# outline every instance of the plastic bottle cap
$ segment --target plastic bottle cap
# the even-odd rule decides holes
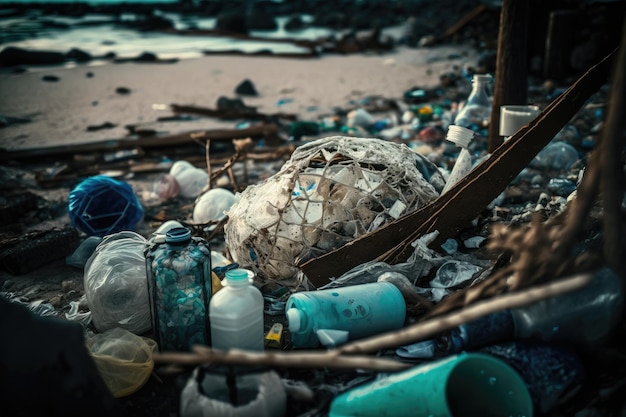
[[[229,282],[240,282],[247,281],[249,277],[249,273],[246,269],[238,268],[239,269],[235,269],[227,271],[225,276]]]
[[[450,125],[447,134],[446,139],[456,144],[461,147],[466,148],[474,137],[474,132],[470,129],[461,126],[455,125]]]
[[[475,74],[473,78],[477,83],[487,83],[491,82],[492,78],[493,77],[489,74]]]
[[[288,327],[291,332],[296,332],[300,330],[301,324],[301,314],[299,310],[295,308],[291,308],[286,310],[286,317],[288,321]]]
[[[191,232],[188,228],[184,227],[174,227],[166,232],[166,243],[179,243],[184,242],[190,240],[191,236]]]

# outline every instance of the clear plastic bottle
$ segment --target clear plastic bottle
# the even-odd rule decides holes
[[[472,83],[472,89],[465,104],[456,116],[453,124],[477,131],[487,126],[491,115],[492,99],[489,93],[489,88],[492,78],[490,74],[475,74]]]
[[[290,295],[286,305],[286,314],[293,343],[295,347],[317,347],[321,344],[327,347],[332,347],[347,341],[401,328],[404,324],[406,313],[406,304],[402,294],[396,286],[389,282],[376,282],[331,289],[301,292]]]
[[[436,338],[401,347],[396,352],[400,357],[424,359],[449,355],[453,353],[480,348],[491,344],[523,339],[532,339],[550,343],[564,343],[590,347],[600,346],[607,341],[619,322],[624,301],[624,294],[619,275],[609,268],[602,268],[594,273],[591,282],[583,288],[521,307],[494,313],[464,324],[441,334]]]
[[[212,347],[219,349],[226,350],[233,348],[258,351],[264,350],[264,301],[261,291],[252,284],[248,270],[239,268],[228,271],[225,276],[226,285],[211,298],[209,309],[211,324]]]
[[[211,252],[208,244],[204,239],[191,236],[191,231],[185,227],[174,227],[166,232],[165,236],[157,235],[152,239],[146,253],[146,267],[148,278],[149,297],[155,338],[161,351],[188,351],[193,344],[210,345],[210,328],[208,311],[209,301],[213,293],[211,275]]]
[[[450,125],[446,139],[454,143],[461,148],[460,152],[450,175],[441,193],[444,194],[462,178],[470,172],[472,168],[472,157],[468,147],[474,136],[474,132],[467,128],[456,125]]]

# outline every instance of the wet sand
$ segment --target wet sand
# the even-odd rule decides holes
[[[127,125],[138,125],[169,133],[206,129],[233,129],[237,122],[206,118],[199,119],[194,122],[155,123],[157,118],[171,115],[170,104],[192,105],[216,109],[218,97],[236,98],[235,89],[245,78],[251,80],[260,95],[256,97],[240,96],[247,105],[256,107],[259,112],[269,114],[280,112],[296,114],[301,121],[333,114],[333,108],[355,107],[355,102],[367,96],[378,95],[388,98],[401,98],[404,92],[414,87],[432,88],[438,85],[441,74],[468,63],[475,64],[478,53],[466,47],[444,46],[428,48],[399,48],[393,52],[380,55],[333,55],[306,59],[269,57],[216,55],[184,60],[169,64],[158,63],[131,63],[76,66],[72,68],[56,67],[29,67],[25,73],[15,73],[5,68],[0,73],[0,115],[32,120],[27,123],[16,123],[0,129],[0,148],[11,150],[73,144],[122,138],[128,135]],[[99,126],[106,123],[114,124],[113,128],[87,131],[88,126]],[[58,81],[43,81],[43,76],[58,76]],[[115,92],[120,86],[129,89],[128,95]]]

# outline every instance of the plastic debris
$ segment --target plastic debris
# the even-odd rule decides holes
[[[92,313],[93,324],[100,333],[118,326],[137,334],[141,334],[151,329],[150,314],[144,252],[147,242],[145,238],[135,232],[125,231],[107,236],[103,239],[85,265],[84,274],[84,284],[87,303]]]
[[[85,179],[70,191],[68,198],[68,210],[72,226],[87,234],[101,237],[125,230],[132,230],[143,217],[144,211],[131,186],[127,183],[105,176],[100,175]]]
[[[304,347],[316,347],[320,345],[327,347],[333,347],[346,342],[382,332],[401,328],[404,324],[406,313],[406,304],[400,290],[394,285],[388,282],[378,282],[369,284],[355,285],[342,288],[294,293],[288,299],[285,311],[294,345],[299,348]]]
[[[405,146],[376,139],[369,139],[334,136],[317,140],[298,147],[278,173],[261,183],[247,187],[227,214],[229,219],[225,226],[225,240],[234,261],[243,266],[255,270],[262,278],[280,280],[296,286],[297,264],[337,248],[352,240],[428,203],[438,196],[438,192],[424,176],[431,176],[432,182],[439,183],[442,179],[439,171],[422,173],[421,166],[434,165]]]
[[[224,188],[214,188],[199,196],[194,206],[193,213],[193,221],[197,224],[203,224],[221,220],[227,215],[225,214],[235,202],[236,198],[234,193]]]
[[[154,336],[161,351],[187,351],[194,344],[210,344],[210,330],[208,308],[210,299],[213,293],[212,285],[210,249],[208,243],[200,237],[192,237],[190,230],[184,227],[176,227],[167,231],[163,242],[157,240],[145,251],[145,270],[147,274],[149,309]]]
[[[356,416],[367,416],[376,417],[388,414],[393,409],[393,415],[397,417],[422,415],[427,416],[466,417],[483,415],[522,416],[533,416],[533,402],[524,381],[512,367],[502,360],[493,356],[481,353],[463,353],[418,366],[393,374],[382,374],[375,380],[347,391],[333,399],[329,413],[330,417]],[[399,402],[398,399],[411,399]]]
[[[219,373],[219,369],[210,369],[206,367],[196,367],[189,378],[181,393],[180,404],[180,417],[208,417],[212,416],[231,417],[281,417],[285,415],[286,403],[286,393],[280,378],[275,371],[269,370],[261,372],[254,370],[249,373],[235,374],[233,370]]]
[[[136,335],[122,328],[114,328],[101,333],[95,334],[89,331],[86,340],[88,348],[102,378],[115,398],[129,396],[139,390],[148,380],[154,367],[152,356],[157,347],[156,342],[149,338]]]

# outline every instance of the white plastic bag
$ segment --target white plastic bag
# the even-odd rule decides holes
[[[105,237],[88,260],[85,266],[84,275],[84,284],[87,303],[92,313],[92,319],[97,331],[102,332],[117,327],[121,327],[136,334],[143,334],[151,329],[151,316],[148,292],[144,251],[148,241],[136,232],[122,231]]]

